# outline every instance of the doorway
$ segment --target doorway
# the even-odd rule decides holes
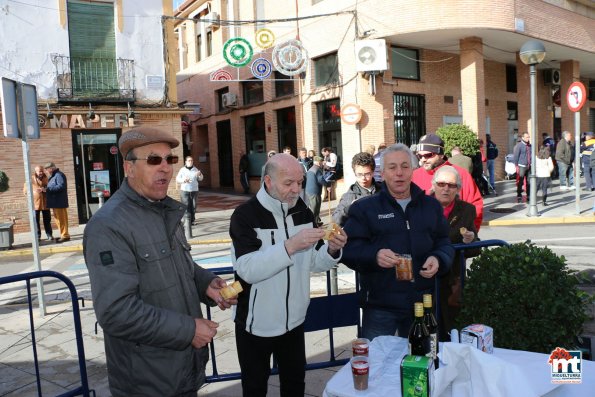
[[[218,155],[220,182],[220,187],[233,187],[233,164],[232,151],[231,128],[231,124],[229,120],[216,122],[217,135]]]
[[[72,132],[74,167],[79,224],[86,224],[94,213],[99,209],[100,198],[106,201],[117,191],[121,184],[124,175],[123,164],[118,148],[117,143],[121,133],[120,129],[112,130],[77,130]]]

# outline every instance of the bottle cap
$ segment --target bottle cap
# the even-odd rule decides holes
[[[414,306],[415,317],[423,317],[423,306],[422,302],[416,302],[415,301]]]
[[[423,307],[426,308],[431,308],[432,306],[432,295],[430,294],[423,294]]]

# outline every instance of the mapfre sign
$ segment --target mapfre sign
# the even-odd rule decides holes
[[[94,118],[90,119],[87,119],[86,115],[77,114],[65,115],[55,115],[53,118],[49,119],[43,116],[39,117],[40,127],[43,128],[58,129],[62,128],[75,129],[93,129],[112,128],[135,127],[134,118],[128,118],[127,113],[115,114],[96,114]]]

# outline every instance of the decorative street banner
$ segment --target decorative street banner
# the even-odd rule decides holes
[[[275,41],[275,36],[273,32],[269,29],[265,28],[260,28],[255,33],[255,42],[259,47],[263,49],[267,49],[273,46]]]
[[[215,71],[210,74],[210,81],[231,81],[233,78],[230,72],[220,69]]]
[[[251,66],[251,70],[253,74],[256,78],[263,79],[269,77],[272,72],[272,64],[267,59],[263,58],[258,58],[253,61]]]
[[[244,66],[249,63],[252,57],[253,53],[253,49],[249,42],[246,39],[238,37],[228,39],[223,48],[223,56],[226,62],[231,66],[236,67],[240,67]]]
[[[308,65],[308,60],[309,60],[307,52],[299,40],[289,40],[275,46],[272,56],[273,64],[278,71],[288,76],[293,76],[305,71]]]

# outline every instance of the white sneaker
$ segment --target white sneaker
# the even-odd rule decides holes
[[[574,190],[577,188],[573,185],[569,187],[569,190]]]
[[[560,185],[560,190],[568,190],[568,186],[564,185],[562,185],[561,187]]]

